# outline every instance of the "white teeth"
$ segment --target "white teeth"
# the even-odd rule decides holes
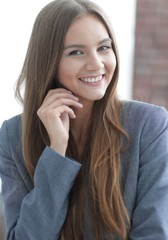
[[[98,75],[100,76],[94,77],[80,78],[80,80],[88,83],[92,83],[97,82],[101,80],[102,80],[102,75]]]

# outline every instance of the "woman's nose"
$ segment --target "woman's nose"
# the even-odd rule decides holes
[[[91,71],[96,71],[102,69],[104,66],[103,59],[102,61],[101,55],[100,57],[98,53],[94,53],[94,54],[89,55],[87,59],[86,60],[86,70]]]

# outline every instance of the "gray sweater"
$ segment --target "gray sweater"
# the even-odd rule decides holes
[[[4,122],[0,131],[0,174],[2,181],[2,192],[4,204],[6,222],[7,236],[7,240],[55,240],[59,239],[60,231],[65,220],[68,207],[68,198],[70,190],[77,175],[81,167],[79,162],[60,155],[47,146],[40,157],[35,171],[34,182],[34,187],[31,182],[23,161],[21,141],[21,116],[17,116]],[[130,136],[130,144],[127,152],[123,153],[121,157],[122,171],[123,195],[126,206],[130,215],[132,225],[129,240],[168,240],[168,113],[164,108],[145,103],[131,101],[123,102],[122,115],[122,122],[124,127],[128,132]],[[93,240],[91,231],[87,225],[87,219],[85,219],[85,240]],[[104,236],[104,240],[109,238]]]

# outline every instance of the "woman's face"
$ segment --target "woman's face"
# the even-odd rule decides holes
[[[85,15],[75,20],[70,27],[66,35],[65,39],[63,52],[61,58],[58,69],[58,75],[59,83],[65,88],[69,90],[81,100],[79,101],[93,101],[101,99],[104,95],[109,84],[113,76],[116,65],[116,58],[113,50],[111,45],[111,40],[105,27],[99,19],[92,15]]]

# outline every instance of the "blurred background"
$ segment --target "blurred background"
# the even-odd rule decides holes
[[[119,0],[93,0],[97,3],[106,11],[112,23],[118,44],[121,66],[118,89],[119,94],[122,99],[131,99],[143,101],[163,106],[168,109],[168,31],[168,0],[129,0],[125,1]],[[35,18],[43,6],[50,2],[46,0],[26,1],[27,0],[1,1],[0,16],[0,29],[1,33],[0,44],[0,117],[0,126],[4,120],[22,112],[22,108],[17,102],[14,97],[14,87],[20,72],[25,56],[30,35]],[[0,240],[4,239],[3,205],[0,198]]]
[[[134,52],[135,52],[133,60],[134,62],[132,81],[133,83],[131,91],[132,93],[132,97],[140,100],[145,101],[159,105],[161,105],[168,109],[168,30],[168,1],[166,0],[156,1],[158,0],[137,0],[136,14],[135,33],[135,47]]]

